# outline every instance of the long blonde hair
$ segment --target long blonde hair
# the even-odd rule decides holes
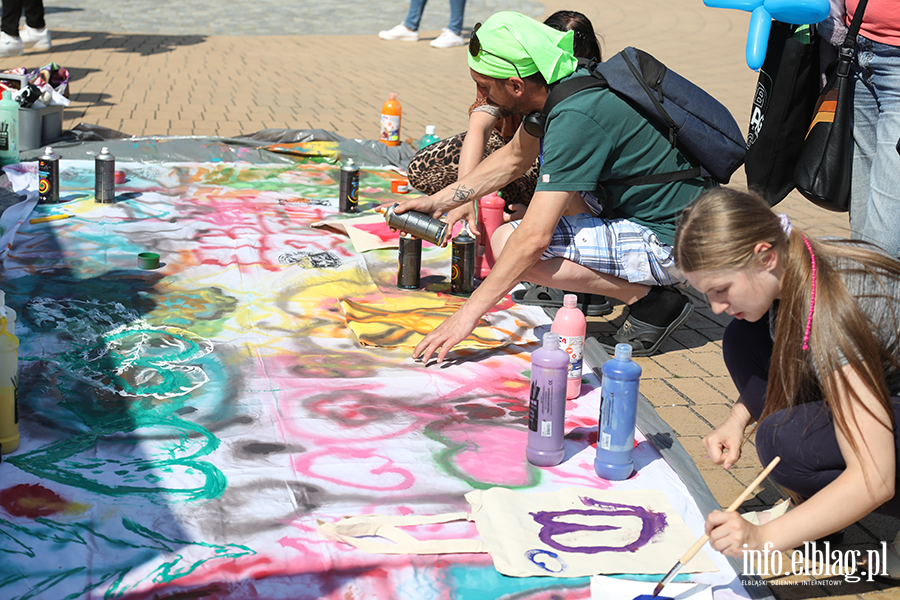
[[[774,341],[764,410],[760,420],[778,411],[821,398],[832,412],[836,426],[850,440],[857,457],[861,453],[849,431],[852,415],[837,399],[840,383],[849,394],[851,403],[860,400],[858,391],[851,388],[842,369],[847,363],[855,369],[866,387],[878,400],[890,416],[892,429],[895,424],[883,364],[898,365],[897,357],[881,351],[870,322],[844,284],[840,273],[854,272],[877,278],[885,298],[891,298],[884,283],[888,280],[900,281],[900,262],[862,242],[846,240],[814,240],[795,227],[787,235],[780,219],[758,195],[726,188],[720,188],[706,193],[683,212],[675,233],[674,252],[676,264],[683,272],[743,269],[762,259],[754,250],[759,242],[769,242],[782,264],[781,296],[774,331]],[[816,260],[815,299],[809,333],[809,351],[803,349],[812,299],[812,263],[807,241]],[[892,314],[895,330],[898,326],[898,314]]]

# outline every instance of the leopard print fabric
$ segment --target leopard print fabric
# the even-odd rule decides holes
[[[416,153],[408,165],[407,172],[410,185],[417,190],[429,195],[433,194],[456,182],[458,178],[458,168],[461,148],[466,134],[463,132],[430,145]],[[534,193],[538,176],[539,160],[536,160],[534,165],[521,177],[500,190],[500,194],[508,207],[514,204],[528,205]],[[485,148],[484,158],[502,147],[505,143],[499,133],[496,130],[492,131]]]

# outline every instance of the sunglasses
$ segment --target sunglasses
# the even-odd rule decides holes
[[[471,33],[468,48],[470,54],[473,58],[477,58],[480,53],[488,54],[506,62],[513,66],[519,78],[522,79],[517,67],[512,61],[503,57],[488,51],[483,48],[479,39],[477,36],[477,31],[482,25],[479,21],[474,27]]]

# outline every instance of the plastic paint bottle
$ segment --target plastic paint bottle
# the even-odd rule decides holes
[[[19,104],[13,99],[11,90],[4,90],[0,102],[0,166],[4,166],[17,163],[19,162],[18,136],[19,132],[18,118]]]
[[[5,293],[0,289],[0,305],[5,306],[5,314],[7,321],[7,332],[15,336],[15,330],[17,318],[17,314],[16,311],[5,303]]]
[[[550,330],[560,335],[560,347],[569,357],[566,399],[576,398],[580,395],[586,328],[586,319],[581,310],[577,308],[577,296],[573,294],[565,294],[563,306],[557,311]]]
[[[427,132],[419,140],[418,150],[421,150],[426,147],[441,140],[435,133],[436,130],[434,125],[427,125],[425,131]]]
[[[390,93],[389,98],[383,105],[381,115],[381,128],[380,141],[388,146],[396,146],[400,145],[400,130],[402,109],[395,93]]]
[[[594,469],[597,475],[608,480],[625,480],[633,473],[633,455],[637,400],[642,368],[631,359],[632,347],[627,344],[616,344],[615,357],[603,364],[602,369],[601,396],[599,431]]]
[[[529,462],[537,466],[553,466],[562,462],[565,454],[564,446],[565,404],[566,377],[569,361],[568,355],[559,348],[559,335],[553,332],[546,332],[542,339],[543,345],[531,354],[531,376],[528,421],[528,440],[526,448],[526,457]]]
[[[478,251],[478,259],[476,263],[476,276],[481,279],[486,278],[490,272],[495,260],[490,241],[491,237],[498,227],[503,224],[504,201],[496,192],[478,199],[478,211],[479,229],[481,233]]]
[[[14,335],[9,333],[5,306],[5,297],[2,297],[0,307],[0,452],[7,454],[13,452],[18,448],[20,439],[18,424],[18,399],[17,395],[18,355],[19,340]]]

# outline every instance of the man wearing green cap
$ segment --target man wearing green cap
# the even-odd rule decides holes
[[[684,170],[696,165],[671,145],[665,134],[610,89],[594,87],[570,96],[549,111],[541,138],[530,135],[520,128],[510,143],[487,158],[468,176],[434,195],[403,202],[396,211],[418,210],[438,217],[446,213],[449,225],[460,219],[474,220],[473,201],[519,177],[540,155],[541,169],[535,193],[523,220],[498,227],[491,241],[497,260],[489,275],[459,310],[422,340],[413,353],[426,361],[437,351],[438,361],[473,331],[480,318],[522,280],[556,288],[613,297],[629,305],[628,319],[613,337],[599,340],[611,352],[616,343],[631,343],[636,357],[656,353],[662,341],[684,323],[692,312],[692,302],[671,285],[683,281],[671,256],[676,221],[681,210],[692,202],[710,184],[701,178],[635,186],[598,183]],[[528,115],[541,112],[551,87],[560,80],[591,75],[578,65],[573,53],[573,32],[559,32],[519,13],[499,12],[473,29],[467,62],[480,93],[506,113]]]

